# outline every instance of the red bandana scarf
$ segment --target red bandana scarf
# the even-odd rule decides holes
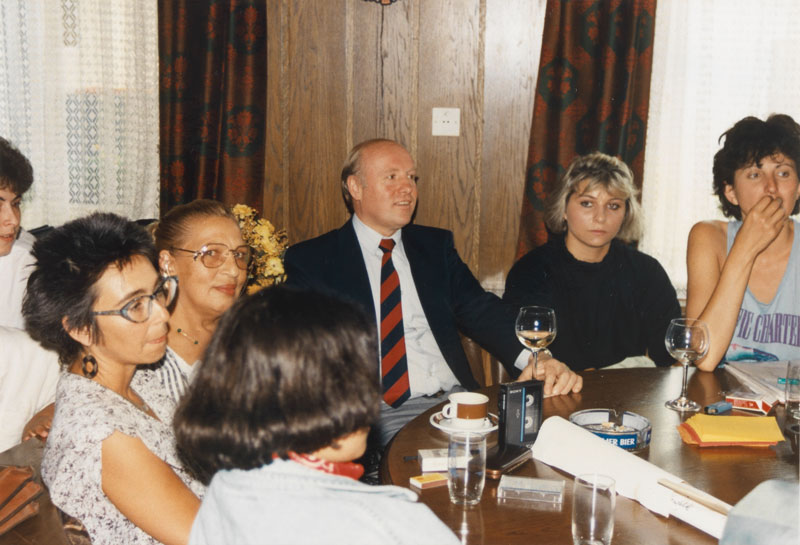
[[[357,481],[364,473],[364,469],[362,465],[351,462],[334,462],[323,460],[308,454],[300,454],[290,451],[288,453],[289,459],[304,466],[327,473],[351,478]]]

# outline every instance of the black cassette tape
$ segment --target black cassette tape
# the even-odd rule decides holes
[[[536,440],[542,421],[542,409],[543,385],[541,381],[532,380],[530,381],[501,384],[499,388],[498,399],[499,420],[498,443],[502,445],[516,445],[531,446]]]

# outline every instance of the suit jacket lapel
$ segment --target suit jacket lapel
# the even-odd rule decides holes
[[[339,275],[338,282],[333,284],[342,287],[342,291],[349,297],[363,306],[366,311],[370,312],[369,316],[374,318],[376,311],[372,296],[372,292],[367,274],[365,263],[351,219],[338,230],[338,265],[335,274]]]

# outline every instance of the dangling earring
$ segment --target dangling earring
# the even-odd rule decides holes
[[[93,378],[97,374],[98,370],[98,364],[95,358],[91,354],[87,354],[82,360],[82,364],[81,369],[84,375],[88,378]],[[89,369],[89,365],[91,365],[91,369]]]

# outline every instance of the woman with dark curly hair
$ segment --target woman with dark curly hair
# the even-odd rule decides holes
[[[214,545],[223,543],[338,544],[440,544],[459,543],[454,534],[409,490],[392,486],[370,486],[357,481],[364,468],[352,462],[364,453],[369,426],[379,414],[379,387],[376,379],[377,343],[373,326],[358,308],[329,296],[279,287],[265,289],[236,303],[222,319],[195,378],[181,402],[174,420],[178,444],[187,464],[206,482],[214,476],[191,532],[190,543]]]
[[[113,214],[96,214],[64,224],[36,242],[32,251],[37,262],[30,276],[23,307],[28,332],[45,347],[56,351],[65,370],[58,382],[55,414],[46,445],[41,472],[55,506],[84,523],[93,544],[185,544],[204,488],[184,471],[177,456],[171,424],[175,405],[154,373],[137,367],[158,361],[163,356],[167,341],[167,307],[175,297],[176,279],[157,274],[155,246],[147,232],[134,223]]]
[[[789,115],[773,114],[765,122],[752,116],[742,119],[720,137],[725,139],[723,147],[715,154],[713,168],[713,185],[723,212],[731,221],[706,221],[695,224],[689,235],[687,255],[688,279],[686,316],[707,322],[710,332],[710,347],[705,358],[696,363],[701,370],[712,371],[720,361],[754,360],[758,361],[795,359],[800,357],[800,239],[797,228],[798,223],[789,216],[797,213],[800,190],[797,168],[800,157],[800,126]]]

